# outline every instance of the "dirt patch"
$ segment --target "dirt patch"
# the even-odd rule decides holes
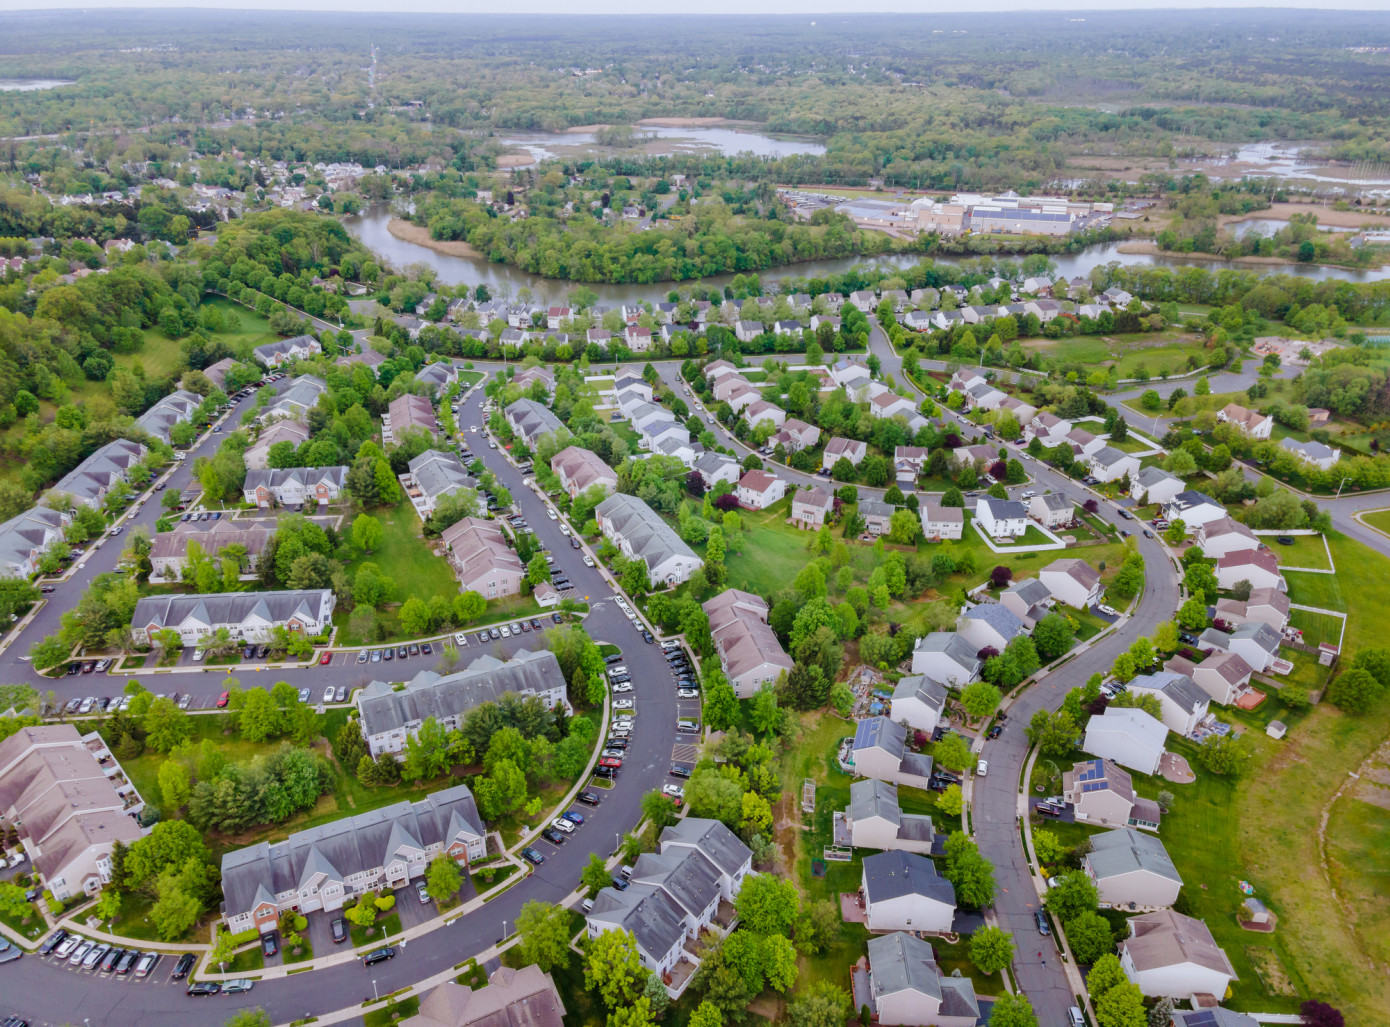
[[[495,159],[499,168],[506,169],[528,166],[536,163],[535,157],[528,153],[510,153],[500,155]]]
[[[1163,250],[1154,242],[1142,240],[1132,240],[1121,243],[1117,248],[1119,253],[1137,255],[1166,256],[1194,261],[1227,262],[1256,265],[1291,265],[1295,262],[1276,257],[1264,257],[1250,256],[1234,257],[1198,252],[1176,252]]]
[[[482,258],[482,253],[465,241],[444,241],[431,238],[428,228],[416,225],[404,219],[391,218],[387,225],[389,233],[398,239],[428,248],[446,255],[470,258]]]
[[[1359,228],[1365,226],[1390,227],[1390,216],[1364,212],[1353,209],[1343,211],[1308,203],[1280,202],[1273,204],[1268,208],[1244,214],[1223,215],[1218,218],[1219,223],[1226,225],[1248,220],[1268,219],[1279,220],[1289,220],[1293,214],[1315,214],[1320,225],[1328,227]]]
[[[762,1017],[769,1022],[777,1022],[782,1018],[786,1005],[785,1000],[770,993],[765,992],[747,1006],[748,1010],[756,1016]]]
[[[639,120],[636,124],[665,127],[705,127],[737,123],[721,117],[657,117]]]
[[[1260,946],[1247,946],[1246,951],[1247,956],[1254,967],[1266,991],[1274,995],[1293,996],[1297,994],[1277,953],[1272,949]]]

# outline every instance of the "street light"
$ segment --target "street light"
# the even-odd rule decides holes
[[[372,981],[374,996],[373,1001],[378,1001],[379,999],[377,988],[377,982],[374,978]]]
[[[1335,498],[1339,499],[1342,488],[1347,480],[1349,480],[1349,477],[1343,477],[1339,485],[1336,496]]]

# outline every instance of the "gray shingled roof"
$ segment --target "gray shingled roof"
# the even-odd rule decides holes
[[[117,439],[96,450],[65,476],[52,488],[51,492],[69,495],[76,501],[86,502],[98,497],[116,482],[125,480],[130,467],[142,460],[149,451],[140,443],[125,439]]]
[[[863,861],[863,879],[867,899],[870,903],[895,899],[907,895],[918,895],[927,897],[954,907],[956,903],[952,885],[938,874],[931,859],[917,854],[894,850],[868,856]]]
[[[605,527],[609,527],[624,540],[635,555],[644,561],[650,571],[655,571],[663,562],[672,557],[698,558],[694,552],[661,517],[639,498],[623,493],[614,493],[596,507],[596,512]]]
[[[1030,608],[1039,604],[1051,598],[1051,591],[1037,578],[1028,578],[1017,581],[1003,593],[1017,595],[1026,606]]]
[[[158,629],[177,626],[191,617],[211,625],[240,623],[255,613],[271,623],[283,624],[297,615],[318,623],[326,604],[331,610],[332,592],[326,589],[280,591],[206,594],[171,594],[148,596],[138,600],[132,618],[132,625],[141,629],[154,625]]]
[[[663,830],[660,839],[663,851],[668,843],[694,845],[724,874],[733,875],[748,863],[751,857],[751,850],[722,822],[708,818],[686,817]]]
[[[966,613],[964,617],[981,621],[987,624],[997,632],[1007,641],[1026,632],[1024,626],[1017,616],[1004,606],[994,603],[981,603]]]
[[[972,676],[978,671],[981,661],[977,658],[975,649],[956,632],[932,632],[916,641],[915,651],[944,653]]]
[[[894,688],[892,699],[915,698],[926,705],[939,711],[943,709],[947,696],[947,687],[924,675],[911,675],[901,678]]]
[[[1205,691],[1196,685],[1188,675],[1165,670],[1159,672],[1138,676],[1130,682],[1130,686],[1160,691],[1186,713],[1190,714],[1209,703],[1209,696]]]
[[[137,427],[167,443],[169,439],[169,431],[176,424],[190,420],[193,414],[203,401],[203,397],[186,390],[179,390],[161,399],[135,421]]]
[[[1092,455],[1091,459],[1093,463],[1106,467],[1112,467],[1131,456],[1127,452],[1111,446],[1105,446]]]
[[[35,552],[41,552],[50,533],[61,531],[67,519],[60,511],[41,506],[32,508],[19,514],[0,525],[0,568],[8,569],[13,576],[19,576],[20,570]]]
[[[655,960],[660,960],[673,948],[680,944],[685,934],[682,911],[676,901],[662,888],[648,884],[631,884],[627,890],[620,891],[610,886],[600,891],[588,918],[618,924],[632,934],[640,947]]]
[[[1181,884],[1182,880],[1160,839],[1154,835],[1131,828],[1120,828],[1095,835],[1090,839],[1091,851],[1085,858],[1096,878],[1104,879],[1142,870],[1156,874]]]
[[[1027,518],[1027,508],[1022,502],[1008,500],[1001,500],[986,496],[979,499],[976,508],[983,507],[988,509],[995,520],[1002,520],[1022,518]]]
[[[853,745],[854,751],[877,747],[901,759],[906,751],[906,728],[885,716],[878,716],[860,720],[856,728]]]
[[[309,488],[326,481],[340,489],[344,486],[346,474],[349,469],[345,466],[329,466],[331,467],[305,468],[300,467],[258,470],[248,470],[243,490],[250,491],[262,486],[275,490],[294,483]]]
[[[720,873],[710,860],[696,849],[674,849],[668,854],[644,853],[633,866],[632,883],[660,885],[688,915],[699,917],[720,896]]]
[[[895,825],[901,824],[902,818],[896,786],[878,779],[864,778],[851,783],[849,812],[851,819],[856,821],[879,816]]]
[[[549,408],[531,399],[523,398],[506,407],[504,412],[507,419],[515,426],[529,445],[542,435],[563,430],[565,426]]]
[[[933,950],[928,942],[906,932],[895,932],[870,938],[867,944],[874,1003],[881,997],[907,991],[916,992],[940,1003],[936,1016],[978,1020],[980,1011],[973,984],[968,977],[948,977],[942,975],[936,963]]]
[[[467,471],[455,453],[427,450],[409,462],[408,468],[418,487],[427,497],[437,498],[464,488],[476,488],[477,482]]]
[[[1151,465],[1141,468],[1135,478],[1140,487],[1146,491],[1154,486],[1167,481],[1174,481],[1181,482],[1181,479],[1157,465]]]
[[[288,353],[294,349],[306,347],[316,351],[320,349],[319,343],[309,335],[301,335],[290,338],[279,340],[256,347],[252,351],[254,356],[268,364],[274,358]]]

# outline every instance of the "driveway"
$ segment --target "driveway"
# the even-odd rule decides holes
[[[341,909],[328,912],[319,911],[307,914],[308,925],[305,934],[309,940],[316,958],[331,954],[337,947],[332,938],[330,925],[332,920],[343,915],[343,911]]]
[[[438,914],[438,910],[433,900],[421,903],[416,892],[416,882],[411,882],[409,886],[395,890],[396,902],[395,910],[399,915],[403,930],[433,920]]]

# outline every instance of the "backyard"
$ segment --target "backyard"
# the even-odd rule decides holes
[[[1321,570],[1332,570],[1333,566],[1329,563],[1328,550],[1321,535],[1289,535],[1277,537],[1292,539],[1292,545],[1286,545],[1277,541],[1275,536],[1262,536],[1262,541],[1267,544],[1281,567]]]

